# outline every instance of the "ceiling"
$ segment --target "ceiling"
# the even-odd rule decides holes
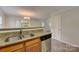
[[[19,17],[29,16],[33,18],[43,19],[47,19],[48,18],[53,14],[67,10],[71,9],[72,8],[74,7],[64,6],[2,6],[0,7],[4,12],[5,13],[8,15],[21,16]]]

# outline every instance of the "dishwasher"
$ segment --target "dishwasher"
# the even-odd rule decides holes
[[[46,34],[48,35],[41,36],[40,38],[42,42],[42,52],[51,52],[51,34]]]

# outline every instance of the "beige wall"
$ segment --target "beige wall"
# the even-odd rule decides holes
[[[2,16],[2,27],[5,27],[6,25],[6,21],[5,23],[6,19],[6,15],[0,8],[0,16]]]
[[[75,9],[70,10],[62,12],[62,13],[54,15],[53,17],[53,14],[50,22],[52,24],[51,29],[53,34],[53,38],[61,41],[71,45],[79,47],[79,8],[75,8]]]
[[[62,14],[62,40],[72,44],[79,47],[79,8],[75,8],[75,9],[68,11]]]
[[[23,20],[23,17],[10,16],[7,16],[7,20],[6,18],[7,22],[6,20],[7,26],[7,27],[12,28],[14,28],[21,27],[20,22],[20,20]],[[42,26],[41,21],[36,19],[31,19],[31,26],[34,27],[38,27]],[[17,21],[18,21],[18,22],[17,23]]]
[[[3,19],[2,22],[2,28],[9,28],[7,27],[11,28],[16,27],[20,27],[20,23],[15,21],[22,20],[23,20],[23,17],[16,16],[10,15],[6,15],[2,9],[0,9],[0,17],[1,15]],[[31,24],[32,22],[31,26],[34,27],[38,27],[42,26],[40,19],[39,20],[37,19],[31,19]]]

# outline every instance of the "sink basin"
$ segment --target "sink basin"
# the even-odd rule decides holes
[[[18,37],[11,37],[13,38],[9,38],[10,43],[12,41],[17,41],[18,39]]]
[[[19,38],[17,36],[13,37],[9,37],[8,39],[9,40],[5,42],[5,40],[0,41],[0,46],[3,45],[9,44],[15,42],[22,40],[27,40],[24,38],[29,38],[33,36],[27,35],[23,35],[25,36],[21,39],[17,39]]]
[[[24,38],[32,37],[30,35],[24,35]]]

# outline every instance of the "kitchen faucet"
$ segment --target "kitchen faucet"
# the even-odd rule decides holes
[[[22,30],[20,28],[20,32],[19,37],[21,39],[25,36],[23,35],[22,34]]]

